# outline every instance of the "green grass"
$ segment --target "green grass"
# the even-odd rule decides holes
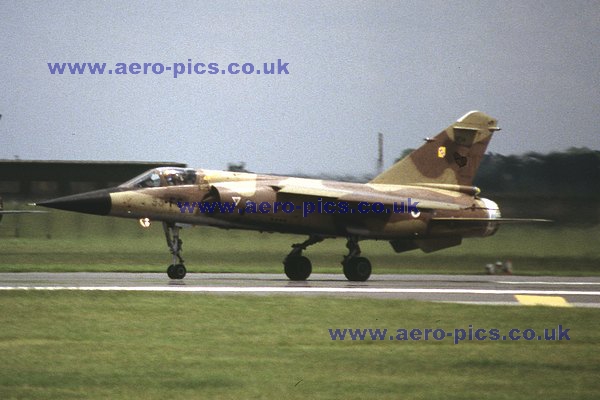
[[[6,216],[0,225],[0,271],[148,271],[163,272],[171,260],[160,224],[154,224],[148,229],[142,229],[135,220],[101,217],[54,211],[43,215],[28,215]],[[395,253],[386,241],[361,241],[362,254],[370,258],[374,267],[374,273],[427,273],[484,274],[484,265],[499,260],[512,259],[516,274],[539,275],[600,275],[600,226],[584,228],[567,228],[550,225],[517,226],[505,225],[493,237],[465,239],[460,246],[425,255],[419,250],[399,254]],[[289,251],[291,243],[304,241],[303,236],[239,231],[230,231],[204,227],[183,229],[184,254],[189,272],[253,272],[278,273],[282,271],[281,261]],[[339,262],[346,251],[344,239],[331,239],[310,247],[305,254],[312,259],[314,272],[341,273]]]
[[[0,398],[142,398],[146,399],[211,398],[368,398],[531,399],[596,398],[600,390],[599,310],[537,307],[495,307],[421,303],[408,301],[274,296],[270,297],[222,296],[182,294],[49,292],[0,292]],[[561,324],[570,329],[570,341],[464,342],[454,345],[451,340],[435,341],[331,341],[328,328],[420,328],[467,329],[470,323],[477,328],[500,328],[503,332],[515,327],[541,329]]]

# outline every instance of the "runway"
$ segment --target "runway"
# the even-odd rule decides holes
[[[13,290],[72,290],[95,291],[144,291],[190,293],[266,295],[308,295],[407,299],[425,301],[499,305],[543,305],[569,307],[600,307],[600,277],[543,277],[460,275],[373,275],[368,282],[348,282],[342,274],[314,274],[305,282],[291,282],[282,274],[188,274],[184,280],[174,281],[160,273],[0,273],[0,291]]]

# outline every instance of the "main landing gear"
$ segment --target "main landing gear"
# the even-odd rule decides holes
[[[324,238],[317,236],[310,236],[307,240],[301,243],[292,244],[292,250],[283,261],[285,273],[290,280],[295,281],[304,281],[309,277],[312,271],[312,265],[309,259],[302,255],[302,251],[312,244],[318,243],[324,240]]]
[[[302,251],[306,250],[308,246],[318,243],[324,240],[323,236],[311,235],[305,242],[292,244],[292,250],[283,261],[285,273],[290,280],[295,281],[304,281],[309,277],[312,271],[312,265],[309,259],[302,255]],[[360,257],[361,251],[358,242],[358,237],[354,236],[348,237],[346,246],[350,252],[343,258],[342,264],[344,274],[349,281],[367,281],[371,274],[371,264],[368,259],[364,257]],[[173,223],[169,223],[163,222],[163,227],[165,234],[166,241],[172,255],[172,264],[168,267],[167,272],[170,279],[180,280],[184,278],[187,272],[181,255],[182,247],[182,241],[179,236],[179,232],[181,227]]]
[[[311,235],[306,241],[292,245],[292,250],[283,261],[285,274],[291,281],[304,281],[309,277],[312,271],[312,265],[309,259],[301,254],[310,245],[324,241],[323,237]],[[346,246],[349,251],[348,255],[344,256],[342,263],[344,274],[349,281],[366,281],[370,277],[372,269],[370,261],[364,257],[360,257],[361,251],[358,242],[358,237],[354,236],[349,236]]]
[[[357,237],[349,237],[346,246],[350,252],[344,258],[342,262],[344,274],[349,281],[366,281],[370,277],[372,269],[370,261],[364,257],[360,257],[361,251],[359,246]]]
[[[184,278],[187,272],[184,265],[184,261],[180,254],[182,250],[182,241],[179,237],[179,231],[182,227],[175,225],[177,224],[163,222],[163,227],[167,243],[173,258],[172,264],[168,267],[167,272],[169,278],[179,280]]]

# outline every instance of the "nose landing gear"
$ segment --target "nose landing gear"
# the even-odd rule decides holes
[[[167,274],[170,279],[181,280],[186,276],[187,271],[184,265],[184,261],[181,255],[183,241],[179,237],[179,230],[182,228],[176,224],[163,222],[163,227],[167,244],[173,257],[172,259],[172,263],[167,270]]]

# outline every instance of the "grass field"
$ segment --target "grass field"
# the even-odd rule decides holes
[[[599,310],[534,307],[492,307],[421,303],[408,301],[275,296],[270,297],[220,296],[184,294],[46,292],[0,292],[0,399],[21,398],[142,398],[146,399],[211,398],[333,398],[356,399],[368,398],[531,399],[597,398],[600,391]],[[395,333],[398,328],[417,328],[468,329],[469,323],[476,328],[497,328],[504,332],[512,328],[552,328],[560,324],[569,329],[570,341],[467,341],[454,345],[452,341],[331,341],[328,328],[387,328]]]
[[[220,296],[192,294],[61,292],[0,292],[0,399],[25,398],[157,398],[369,398],[530,399],[596,398],[600,392],[599,310],[570,308],[475,306],[348,298],[265,296]],[[136,221],[56,212],[42,215],[6,216],[0,225],[0,271],[163,271],[170,260],[160,224],[141,230]],[[600,275],[600,227],[582,229],[547,226],[520,227],[504,226],[493,238],[465,240],[462,246],[427,255],[417,251],[396,255],[387,242],[362,242],[363,254],[371,258],[375,273],[445,273],[483,274],[485,263],[511,258],[517,274],[544,275]],[[248,272],[281,273],[281,262],[293,242],[305,240],[299,236],[198,228],[183,230],[185,264],[191,272]],[[390,328],[441,328],[446,330],[476,328],[497,329],[553,328],[560,324],[570,329],[570,341],[555,342],[533,341],[467,341],[454,345],[452,341],[331,341],[328,328]],[[328,240],[309,249],[315,272],[341,272],[339,262],[345,251],[345,240]]]
[[[43,215],[6,216],[0,225],[0,271],[148,271],[163,272],[171,260],[165,243],[161,225],[155,223],[148,229],[142,229],[135,220],[109,218],[54,211]],[[364,255],[369,257],[374,267],[374,273],[427,273],[484,274],[484,265],[499,260],[512,259],[516,274],[539,275],[600,275],[600,226],[584,228],[563,228],[545,224],[529,226],[502,226],[497,234],[488,238],[465,239],[461,246],[429,254],[417,250],[396,255],[388,242],[365,241],[361,243]],[[202,227],[183,229],[184,254],[189,272],[251,272],[280,273],[282,269],[281,261],[289,251],[292,243],[305,240],[302,236],[224,230]],[[305,254],[312,259],[314,272],[341,273],[339,261],[346,252],[344,239],[334,239],[312,246]]]

